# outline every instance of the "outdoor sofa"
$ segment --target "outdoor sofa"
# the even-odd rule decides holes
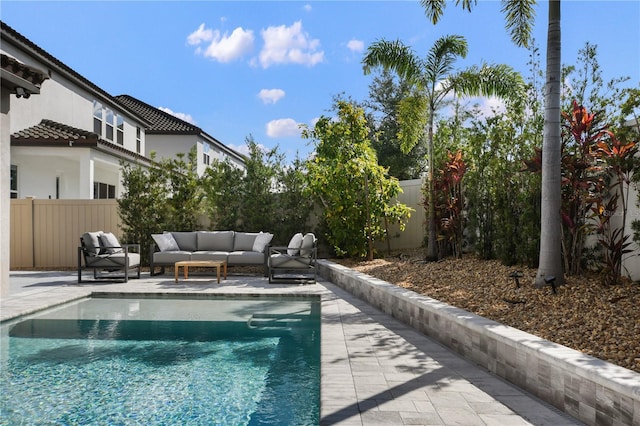
[[[272,238],[272,234],[264,232],[255,233],[249,232],[237,232],[230,230],[228,231],[200,231],[178,232],[165,232],[161,234],[153,234],[154,243],[150,245],[150,275],[164,274],[164,266],[174,266],[176,262],[193,260],[202,261],[226,261],[229,266],[239,265],[258,266],[263,266],[266,276],[267,268],[266,249]],[[159,273],[155,272],[157,266],[161,268]]]

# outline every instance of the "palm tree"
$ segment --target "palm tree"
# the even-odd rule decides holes
[[[464,37],[457,35],[448,35],[437,39],[425,58],[421,58],[399,40],[393,41],[379,40],[369,46],[362,62],[365,74],[369,74],[374,68],[381,67],[386,70],[392,70],[409,85],[411,95],[401,100],[399,107],[399,121],[401,130],[398,136],[403,152],[407,153],[414,147],[422,136],[426,125],[428,156],[428,229],[427,260],[437,260],[436,236],[435,201],[433,184],[434,178],[434,167],[433,128],[435,112],[443,105],[446,96],[450,94],[465,96],[517,96],[522,86],[522,77],[511,68],[505,65],[490,65],[474,66],[454,73],[454,65],[457,59],[467,57],[467,43]]]
[[[561,111],[561,47],[560,0],[549,0],[546,63],[545,106],[542,162],[541,228],[539,266],[535,282],[537,286],[543,286],[550,277],[555,277],[555,284],[560,285],[564,282],[561,249],[561,220],[560,216],[561,196],[561,133],[560,129]],[[534,10],[535,0],[502,0],[502,11],[505,15],[506,25],[515,44],[522,47],[529,47],[535,14]],[[426,15],[435,25],[444,12],[447,0],[420,0]],[[456,5],[460,5],[468,12],[477,4],[477,0],[456,0]]]

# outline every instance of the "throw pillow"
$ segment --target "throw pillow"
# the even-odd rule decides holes
[[[260,232],[256,237],[253,246],[252,251],[263,253],[266,248],[266,247],[271,241],[273,237],[273,234]]]
[[[87,232],[82,235],[82,242],[87,254],[92,255],[100,255],[100,243],[99,236],[104,232],[100,231],[95,232]]]
[[[300,254],[302,256],[307,257],[311,256],[316,239],[315,235],[312,233],[306,233],[308,234],[304,235],[303,240],[301,245]]]
[[[118,253],[123,251],[118,240],[113,233],[104,233],[99,236],[99,238],[101,249],[100,254],[109,254]]]
[[[179,246],[171,233],[165,233],[161,234],[152,234],[152,237],[157,245],[161,252],[168,251],[176,251],[180,250]]]
[[[303,236],[302,233],[296,233],[291,239],[287,246],[288,247],[287,254],[291,256],[295,256],[299,254],[301,245],[303,240]]]

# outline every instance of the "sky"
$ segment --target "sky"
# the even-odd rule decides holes
[[[437,39],[445,35],[458,34],[468,39],[468,56],[455,63],[458,69],[474,65],[505,63],[527,76],[530,51],[513,45],[505,28],[499,0],[479,0],[471,14],[449,2],[439,23],[435,26],[428,21],[418,1],[57,1],[1,0],[0,19],[27,38],[113,96],[127,94],[194,124],[226,145],[246,154],[246,137],[267,148],[275,148],[290,161],[297,156],[304,159],[313,152],[313,142],[301,138],[299,125],[312,126],[320,116],[330,116],[333,99],[339,94],[361,102],[367,98],[374,75],[364,75],[361,62],[367,47],[376,40],[401,40],[423,58]],[[597,46],[599,63],[605,80],[626,76],[631,78],[625,87],[640,87],[640,0],[562,0],[562,64],[575,64],[578,52],[588,42]],[[548,5],[547,1],[538,1],[533,33],[544,70]],[[489,99],[481,100],[487,108],[496,102]]]

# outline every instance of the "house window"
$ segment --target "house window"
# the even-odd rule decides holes
[[[114,115],[112,111],[108,109],[106,109],[106,117],[105,121],[106,125],[106,131],[105,138],[108,140],[113,141],[114,137]]]
[[[138,127],[136,129],[136,151],[137,153],[141,153],[141,129],[142,128]]]
[[[18,189],[17,182],[18,184],[17,166],[15,165],[11,165],[10,174],[10,198],[15,199],[19,198],[18,197]]]
[[[208,166],[209,164],[210,166],[210,157],[208,153],[203,153],[203,163]]]
[[[115,185],[110,185],[105,183],[99,182],[94,182],[94,199],[115,199]]]
[[[103,109],[101,103],[94,101],[93,106],[93,132],[99,135],[102,136]]]
[[[117,137],[116,142],[120,145],[124,145],[124,120],[122,116],[118,114],[117,116],[116,114],[117,133]]]
[[[58,175],[56,178],[55,187],[56,195],[56,199],[59,199],[60,197],[60,178]]]

